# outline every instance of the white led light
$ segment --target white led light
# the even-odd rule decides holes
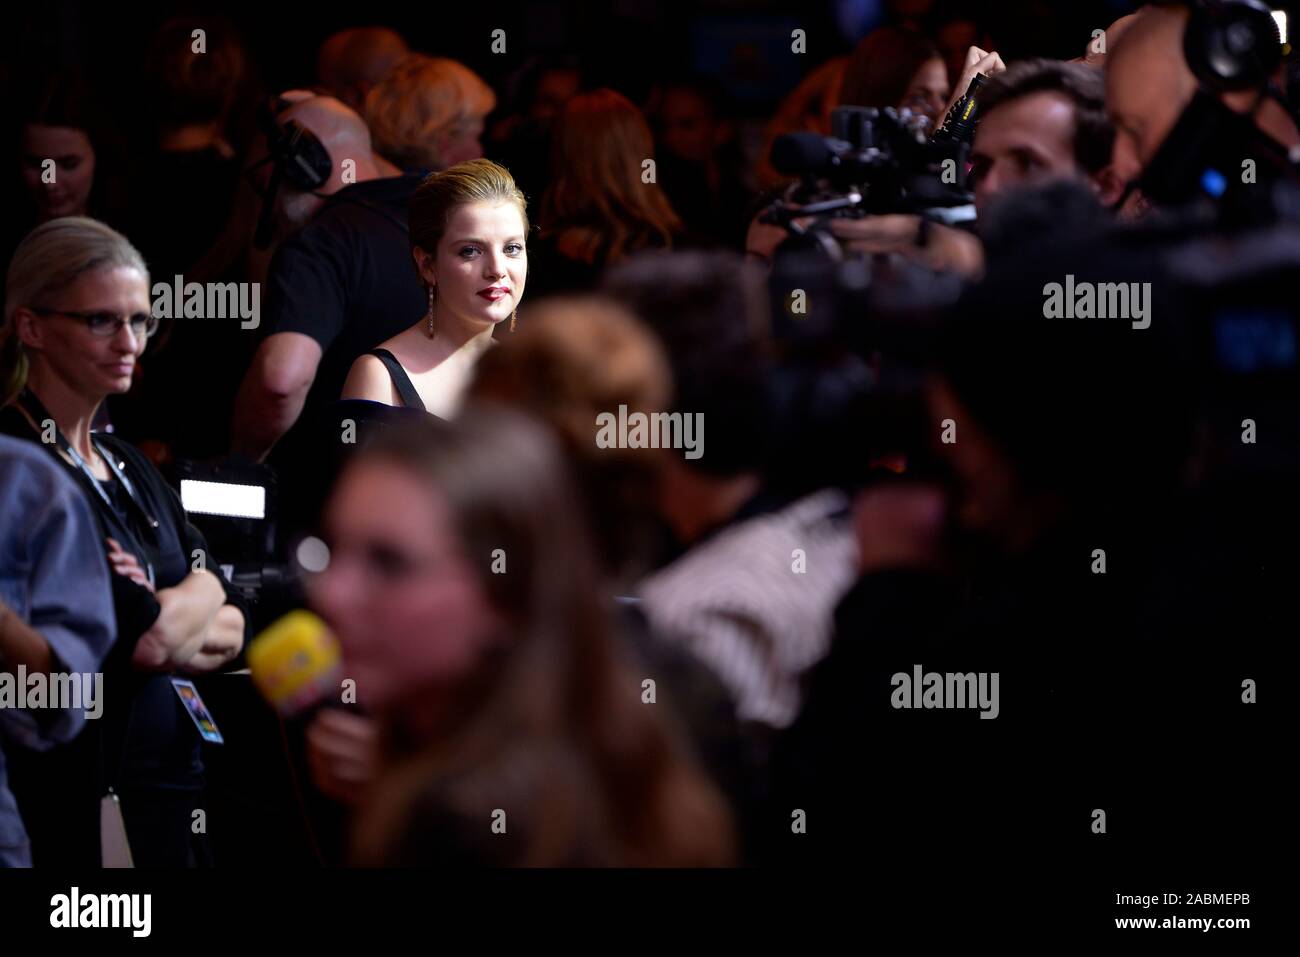
[[[1288,13],[1284,10],[1276,9],[1272,11],[1272,15],[1278,27],[1281,41],[1284,45],[1288,43]]]
[[[190,513],[217,515],[238,518],[265,519],[266,491],[263,486],[211,482],[183,479],[180,484],[182,503],[185,510]]]

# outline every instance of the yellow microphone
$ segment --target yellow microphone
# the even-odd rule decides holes
[[[320,618],[307,610],[294,610],[276,621],[255,638],[246,655],[253,682],[261,694],[285,718],[303,714],[338,692],[341,668],[341,651],[338,642]]]

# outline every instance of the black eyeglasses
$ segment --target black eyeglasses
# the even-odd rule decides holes
[[[126,317],[107,311],[84,312],[36,307],[32,307],[32,311],[42,315],[61,315],[79,320],[84,323],[93,335],[105,338],[114,337],[123,325],[129,325],[133,334],[137,339],[151,337],[159,328],[159,319],[149,314],[139,313]]]

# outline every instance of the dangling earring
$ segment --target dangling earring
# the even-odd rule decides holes
[[[435,290],[433,284],[428,284],[427,337],[433,339],[435,334],[434,317]]]
[[[515,332],[517,325],[517,306],[512,312],[511,320],[509,330],[511,333]]]

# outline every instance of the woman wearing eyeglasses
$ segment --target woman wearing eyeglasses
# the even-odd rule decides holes
[[[206,862],[206,847],[192,831],[194,811],[202,809],[203,768],[196,723],[190,718],[172,676],[210,672],[228,665],[244,647],[246,623],[200,533],[188,524],[177,496],[139,450],[111,435],[92,431],[92,423],[106,398],[129,390],[137,359],[158,322],[151,315],[148,272],[141,256],[123,236],[96,220],[68,216],[39,225],[19,244],[9,268],[0,345],[0,432],[39,442],[82,488],[97,518],[112,576],[118,638],[104,665],[105,711],[70,748],[15,764],[14,783],[31,837],[35,865],[100,866],[100,838],[111,843],[118,806],[136,866],[187,866]],[[100,835],[101,801],[110,789],[121,799],[104,807],[109,825]]]
[[[844,75],[840,98],[841,105],[903,108],[928,118],[933,129],[942,122],[951,89],[944,61],[931,39],[916,31],[894,27],[884,27],[872,32],[862,39],[849,59]]]

